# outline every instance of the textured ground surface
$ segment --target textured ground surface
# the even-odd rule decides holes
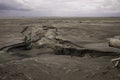
[[[53,50],[50,48],[42,48],[38,49],[34,48],[31,50],[26,50],[28,51],[20,50],[15,50],[16,54],[3,52],[2,50],[0,53],[0,80],[107,80],[105,79],[112,80],[120,80],[120,73],[119,69],[113,68],[113,64],[109,60],[113,58],[116,56],[105,56],[97,57],[93,58],[88,55],[83,56],[85,57],[79,57],[75,56],[71,57],[66,55],[55,55]],[[37,19],[33,18],[35,19],[0,19],[0,47],[4,47],[4,46],[22,42],[23,38],[24,38],[21,33],[20,33],[25,26],[28,25],[34,24],[35,25],[51,25],[58,28],[58,32],[59,38],[60,38],[64,40],[68,40],[77,45],[92,49],[103,51],[107,51],[120,52],[120,50],[115,48],[109,48],[108,45],[108,39],[120,35],[120,18],[67,18],[69,19],[65,18],[57,19],[59,18],[49,19],[44,19],[46,18],[41,19]]]

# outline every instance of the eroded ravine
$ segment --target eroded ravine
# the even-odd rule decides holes
[[[86,48],[83,47],[73,43],[73,42],[66,40],[60,39],[58,34],[58,29],[55,27],[39,25],[36,26],[29,26],[25,27],[21,33],[23,34],[24,38],[23,42],[11,45],[6,46],[1,48],[0,50],[2,51],[9,52],[7,53],[11,52],[12,54],[13,55],[23,57],[27,56],[29,57],[33,57],[37,56],[41,54],[46,54],[50,53],[58,55],[64,55],[77,56],[82,57],[86,55],[88,55],[92,57],[109,56],[117,56],[120,54],[116,52],[104,51],[97,50]]]

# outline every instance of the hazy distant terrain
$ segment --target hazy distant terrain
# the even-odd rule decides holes
[[[106,56],[102,53],[101,52],[102,56],[98,57],[92,57],[88,55],[86,55],[82,57],[75,56],[71,57],[66,55],[56,55],[54,54],[54,50],[46,48],[42,48],[40,49],[34,49],[25,51],[19,50],[15,50],[15,55],[12,55],[12,53],[7,53],[1,52],[0,55],[0,80],[107,80],[105,79],[112,80],[119,80],[120,78],[120,73],[119,69],[117,69],[113,68],[113,64],[109,61],[113,58],[117,56]],[[73,43],[88,49],[92,49],[101,51],[110,52],[115,52],[119,53],[120,51],[119,49],[108,47],[108,42],[109,38],[111,38],[115,36],[120,36],[120,18],[23,18],[17,19],[0,19],[0,48],[4,47],[5,46],[14,44],[22,42],[24,37],[21,33],[22,29],[27,26],[32,25],[48,25],[56,27],[58,30],[58,37],[64,40],[67,40]],[[94,53],[95,56],[98,53]]]

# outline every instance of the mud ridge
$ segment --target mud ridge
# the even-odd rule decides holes
[[[0,51],[12,52],[10,51],[17,49],[28,50],[32,50],[33,47],[36,48],[35,46],[37,45],[37,47],[43,47],[43,45],[45,45],[44,47],[46,50],[46,47],[52,48],[54,52],[53,53],[53,54],[60,55],[64,55],[77,56],[82,57],[86,55],[88,55],[92,57],[108,56],[119,56],[120,54],[120,53],[114,52],[102,51],[98,50],[90,49],[85,48],[79,45],[75,44],[72,42],[68,40],[65,40],[57,38],[58,35],[57,32],[58,34],[57,30],[58,32],[57,28],[53,27],[41,26],[43,27],[39,26],[35,26],[31,27],[32,26],[28,27],[27,25],[27,27],[23,29],[22,33],[24,37],[25,37],[23,42],[14,44],[12,45],[5,46],[0,49]],[[24,56],[20,54],[20,53],[18,55],[19,55]],[[16,52],[15,55],[17,55],[17,54]]]

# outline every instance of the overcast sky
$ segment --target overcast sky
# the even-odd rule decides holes
[[[83,17],[100,16],[120,16],[120,0],[0,0],[0,17],[18,16],[36,17],[40,16],[38,17],[50,16],[67,17]]]

